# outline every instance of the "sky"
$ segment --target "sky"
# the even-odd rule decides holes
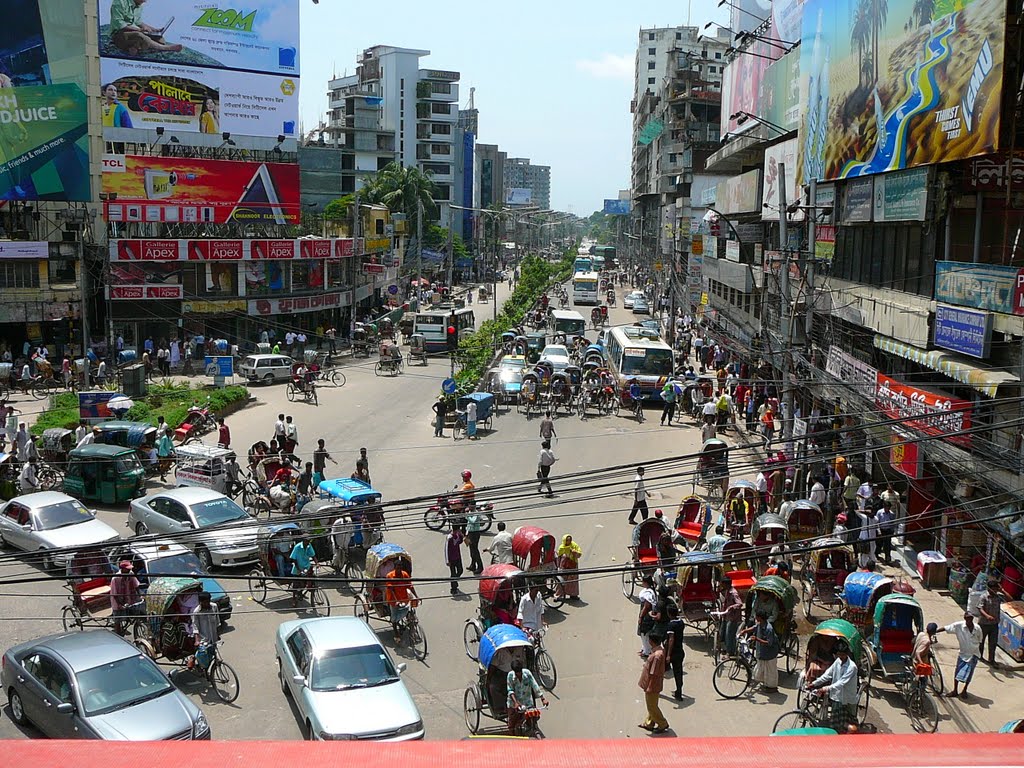
[[[480,111],[480,142],[497,145],[511,156],[529,158],[533,163],[551,166],[551,208],[588,216],[629,185],[633,70],[639,28],[689,25],[702,27],[709,21],[728,23],[728,8],[719,8],[717,0],[654,1],[641,4],[626,0],[520,0],[513,2],[442,0],[430,3],[395,0],[373,2],[342,0],[301,0],[301,115],[305,131],[313,129],[326,114],[327,82],[334,75],[354,74],[357,56],[365,49],[378,44],[430,50],[421,67],[460,71],[460,107],[466,108],[470,87],[475,87],[475,105]]]

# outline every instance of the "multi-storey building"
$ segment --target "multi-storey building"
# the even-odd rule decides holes
[[[495,205],[503,206],[505,202],[505,166],[507,159],[507,154],[499,149],[498,145],[476,143],[476,186],[478,190],[478,208],[490,208]]]
[[[527,204],[546,210],[550,208],[550,167],[532,164],[528,158],[506,158],[504,166],[504,179],[505,201],[515,205]],[[529,190],[529,201],[518,200],[513,190],[524,190]]]
[[[430,51],[379,45],[365,50],[358,59],[356,74],[330,80],[329,87],[331,112],[325,130],[325,140],[331,142],[336,136],[347,135],[349,118],[355,117],[347,101],[350,96],[361,94],[380,100],[379,132],[374,128],[375,135],[387,134],[393,136],[396,159],[406,167],[416,167],[431,175],[437,188],[435,199],[439,201],[440,221],[447,222],[449,213],[447,203],[453,201],[456,163],[455,141],[457,129],[460,74],[454,71],[420,68],[420,59],[430,55]]]

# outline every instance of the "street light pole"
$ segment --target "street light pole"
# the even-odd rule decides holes
[[[792,351],[789,286],[789,270],[790,256],[788,246],[788,230],[785,173],[784,163],[778,163],[779,181],[779,226],[780,244],[784,257],[780,266],[780,286],[781,300],[780,329],[783,340],[782,358],[781,365],[783,405],[783,441],[788,441],[792,435],[791,419],[793,411],[793,395],[790,385],[789,361]]]

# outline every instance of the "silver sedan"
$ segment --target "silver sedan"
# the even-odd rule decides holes
[[[120,540],[119,533],[98,518],[77,499],[62,493],[50,491],[28,494],[14,498],[0,508],[0,545],[8,545],[27,552],[42,552],[42,568],[64,567],[70,554],[77,548],[97,545]]]

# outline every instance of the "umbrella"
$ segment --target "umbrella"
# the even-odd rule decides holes
[[[130,410],[134,405],[134,401],[125,395],[116,395],[109,400],[107,404],[109,410],[118,412]]]

